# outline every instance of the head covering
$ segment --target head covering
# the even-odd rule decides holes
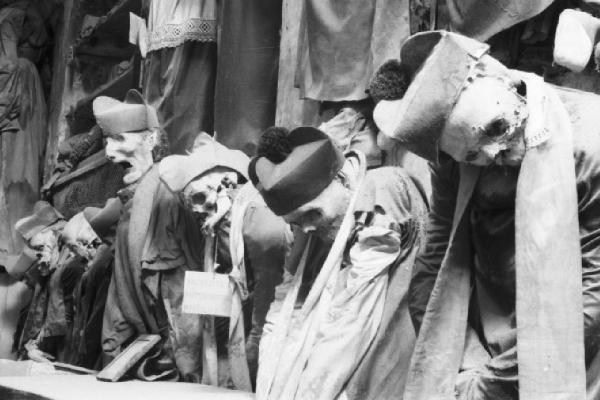
[[[61,232],[61,236],[65,242],[70,243],[76,242],[80,232],[83,226],[90,226],[87,219],[82,211],[74,215],[66,224]]]
[[[249,173],[252,182],[260,192],[269,208],[277,215],[287,214],[317,197],[331,182],[344,165],[345,159],[343,154],[326,134],[318,129],[311,127],[300,127],[290,132],[288,139],[292,149],[291,153],[281,162],[277,164],[265,157],[256,157],[250,162]]]
[[[155,129],[159,127],[158,117],[155,109],[146,103],[142,96],[137,90],[131,89],[127,94],[124,103],[113,98],[105,96],[99,96],[93,102],[93,110],[97,123],[102,130],[105,136],[127,132],[135,132]]]
[[[119,219],[122,206],[122,202],[117,198],[112,198],[107,200],[104,207],[102,209],[95,207],[86,207],[82,212],[88,223],[100,238],[103,238],[112,233]]]
[[[34,204],[33,214],[27,217],[20,219],[15,225],[15,230],[20,233],[23,238],[28,241],[35,235],[44,229],[54,224],[58,221],[64,219],[62,215],[53,207],[48,203],[44,201],[39,201]]]
[[[121,201],[117,198],[112,198],[108,200],[103,208],[93,207],[87,207],[82,211],[72,217],[67,223],[63,229],[61,235],[68,242],[75,242],[79,235],[82,226],[89,226],[96,234],[99,238],[103,239],[108,235],[113,232],[116,225],[119,219],[122,206]]]
[[[161,179],[168,187],[172,192],[180,192],[192,181],[196,178],[214,168],[218,167],[222,167],[230,169],[238,173],[247,180],[249,179],[247,174],[249,159],[244,153],[238,150],[232,150],[217,142],[209,136],[207,134],[202,143],[196,145],[193,152],[187,155],[174,155],[164,158],[159,165],[159,174]]]
[[[17,256],[10,256],[6,261],[5,265],[4,265],[7,272],[10,276],[16,279],[22,278],[29,269],[34,265],[37,260],[36,254],[29,247],[24,247],[23,251]]]
[[[374,111],[374,119],[382,133],[400,142],[410,151],[428,160],[436,162],[438,153],[438,142],[446,122],[473,68],[488,51],[488,45],[458,34],[442,31],[431,31],[417,34],[408,38],[401,49],[401,61],[407,72],[412,75],[412,80],[402,100],[389,101],[383,100],[379,102]]]

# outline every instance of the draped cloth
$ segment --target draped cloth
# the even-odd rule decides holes
[[[326,246],[313,237],[309,237],[309,242],[297,238],[287,264],[291,272],[296,267],[293,277],[289,276],[277,289],[276,300],[272,303],[260,348],[260,360],[257,387],[257,399],[332,398],[365,399],[394,398],[402,393],[405,375],[414,343],[414,331],[408,317],[406,292],[421,229],[419,220],[424,218],[426,211],[425,204],[417,189],[404,172],[398,168],[387,167],[369,171],[355,200],[350,206],[334,243]],[[356,215],[369,215],[377,208],[384,210],[386,216],[398,224],[393,230],[388,223],[364,226],[355,220]],[[319,271],[306,296],[303,281],[315,271]]]
[[[114,260],[114,247],[106,245],[99,246],[98,252],[94,260],[90,261],[87,269],[83,274],[74,294],[75,311],[71,338],[67,348],[68,363],[91,369],[102,369],[102,349],[101,344],[102,322]]]
[[[334,0],[305,0],[304,13],[303,17],[305,22],[300,30],[300,42],[296,75],[296,84],[300,87],[302,97],[323,101],[351,101],[364,99],[368,97],[365,91],[372,75],[387,59],[398,59],[400,46],[410,34],[409,13],[409,0],[349,0],[342,2]]]
[[[212,135],[216,130],[218,140],[227,146],[253,155],[262,131],[274,123],[275,116],[281,19],[281,0],[227,1],[218,3],[214,0],[152,0],[149,24],[150,49],[146,63],[146,72],[144,86],[144,98],[157,109],[161,125],[167,133],[172,154],[185,154],[201,130]]]
[[[554,0],[530,0],[526,1],[518,0],[446,0],[452,29],[459,33],[476,39],[481,41],[485,41],[497,33],[521,22],[531,18],[540,13],[551,4]]]
[[[244,151],[247,155],[254,155],[257,144],[263,131],[274,124],[275,118],[281,21],[282,5],[281,0],[264,0],[238,1],[220,1],[219,21],[218,66],[215,93],[215,121],[214,130],[218,141],[230,148]]]
[[[354,226],[353,214],[355,205],[364,177],[366,169],[364,156],[355,167],[357,175],[357,187],[351,199],[347,210],[331,249],[319,275],[302,307],[301,313],[297,320],[293,322],[293,313],[307,258],[310,245],[306,247],[295,274],[291,290],[287,295],[274,325],[272,334],[261,342],[261,351],[256,393],[258,399],[278,399],[283,398],[294,399],[301,383],[301,376],[302,370],[310,355],[312,348],[315,344],[317,333],[331,304],[346,244]],[[329,390],[339,390],[339,386]]]
[[[144,96],[150,105],[156,108],[162,127],[167,134],[171,152],[175,154],[185,154],[196,135],[202,131],[213,133],[214,94],[217,60],[217,46],[215,42],[197,41],[187,41],[177,46],[162,48],[149,52],[146,63],[147,68],[144,86]]]
[[[68,249],[64,248],[61,252],[57,264],[50,270],[54,271],[48,276],[41,277],[35,285],[33,296],[26,313],[22,329],[19,335],[17,347],[19,352],[23,353],[28,342],[34,340],[39,340],[38,346],[41,350],[53,355],[59,362],[68,362],[70,355],[68,351],[69,337],[73,326],[74,314],[74,293],[84,271],[84,261],[77,257],[71,257]],[[37,264],[32,268],[38,268]]]
[[[244,319],[242,307],[242,301],[247,299],[248,293],[244,252],[243,221],[250,202],[259,194],[253,185],[245,185],[237,194],[231,209],[230,250],[232,269],[229,275],[233,288],[230,318],[228,348],[231,373],[235,387],[239,390],[252,391],[252,387],[245,348]]]
[[[0,220],[5,222],[0,225],[0,259],[4,256],[17,253],[23,244],[13,228],[17,220],[29,214],[38,196],[40,181],[40,166],[44,151],[46,138],[46,107],[42,85],[36,66],[27,59],[11,54],[11,46],[15,49],[21,38],[22,11],[15,8],[7,7],[0,11]]]
[[[157,307],[151,308],[152,303],[148,302],[142,271],[143,250],[145,245],[156,194],[159,189],[160,182],[157,165],[154,165],[141,179],[135,190],[133,198],[126,201],[118,223],[115,244],[115,258],[114,269],[109,287],[103,319],[102,345],[103,351],[108,358],[115,357],[140,334],[162,334],[163,342],[144,359],[138,367],[136,374],[138,378],[146,380],[173,380],[178,378],[176,367],[163,346],[165,340],[166,322],[158,318],[154,311]]]
[[[202,131],[213,133],[214,96],[217,59],[217,0],[151,0],[148,19],[148,53],[144,86],[144,97],[157,111],[161,125],[167,134],[171,152],[175,154],[185,154],[196,135]]]
[[[538,77],[523,73],[522,78],[527,87],[529,118],[525,134],[527,149],[518,178],[515,216],[516,238],[516,307],[519,398],[523,400],[546,398],[559,399],[583,399],[586,395],[582,294],[582,262],[579,238],[578,208],[573,150],[572,126],[565,108],[557,94]],[[427,305],[411,364],[404,399],[455,399],[455,381],[460,369],[466,344],[473,254],[469,232],[468,208],[480,171],[478,167],[461,164],[458,190],[454,205],[454,212],[444,256]]]

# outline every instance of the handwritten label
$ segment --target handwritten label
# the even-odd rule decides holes
[[[209,272],[198,272],[186,271],[184,282],[184,292],[182,308],[183,313],[211,315],[228,317],[230,313],[232,301],[232,287],[228,275]]]

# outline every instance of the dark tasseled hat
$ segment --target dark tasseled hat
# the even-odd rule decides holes
[[[249,175],[252,182],[258,189],[269,208],[277,215],[285,215],[317,197],[331,182],[342,167],[345,161],[344,155],[324,132],[312,127],[300,127],[291,131],[289,135],[281,136],[282,130],[270,139],[279,138],[279,142],[270,140],[264,141],[262,151],[264,156],[260,154],[251,161],[249,167]]]

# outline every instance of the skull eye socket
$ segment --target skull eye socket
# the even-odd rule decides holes
[[[203,193],[196,193],[191,196],[191,199],[194,204],[203,204],[206,200],[206,195]]]
[[[503,119],[497,119],[490,122],[484,130],[484,134],[489,138],[496,138],[501,136],[505,134],[509,129],[509,125],[507,121]]]

